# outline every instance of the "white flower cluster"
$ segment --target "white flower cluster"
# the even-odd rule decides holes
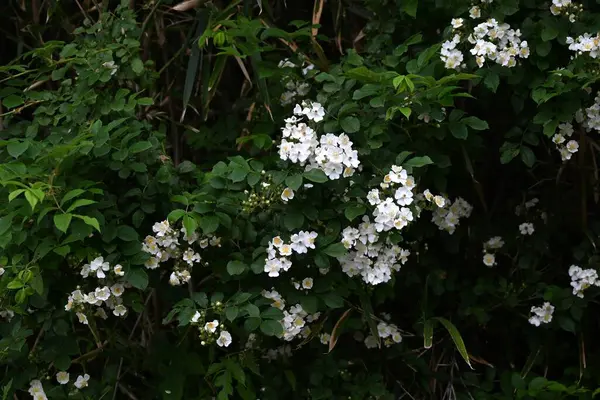
[[[279,309],[283,311],[284,317],[280,322],[283,328],[283,334],[282,336],[285,341],[290,341],[299,335],[306,338],[310,335],[311,330],[307,322],[310,323],[314,322],[320,318],[320,313],[310,314],[303,310],[302,306],[299,304],[292,306],[289,310],[285,310],[285,301],[279,293],[273,289],[270,291],[262,290],[262,296],[268,299],[272,300],[271,306]]]
[[[589,54],[589,56],[595,59],[599,57],[600,53],[600,33],[593,36],[591,36],[588,32],[575,38],[571,37],[566,37],[566,42],[569,46],[569,50],[576,52],[576,55],[582,55],[585,53]]]
[[[532,315],[529,319],[529,323],[535,326],[540,326],[543,322],[544,324],[548,323],[552,321],[553,314],[555,307],[550,304],[549,302],[545,302],[541,307],[537,307],[533,306],[530,311]]]
[[[534,226],[532,223],[523,223],[519,225],[519,230],[521,235],[528,236],[526,235],[531,236],[534,232],[535,231]]]
[[[484,247],[483,254],[484,252],[483,261],[484,265],[491,267],[496,265],[495,251],[498,250],[504,246],[504,240],[499,236],[490,238],[487,242],[484,243]]]
[[[584,291],[591,286],[600,286],[600,281],[598,278],[598,272],[594,269],[583,269],[576,265],[572,265],[569,269],[569,275],[571,278],[571,285],[573,288],[573,294],[583,299],[584,295]]]
[[[40,380],[34,380],[30,382],[30,387],[28,390],[29,394],[33,397],[34,400],[48,400]]]
[[[467,201],[459,197],[450,206],[450,202],[447,198],[443,198],[443,202],[438,202],[434,200],[439,207],[433,211],[432,221],[440,230],[444,230],[451,234],[455,232],[456,228],[459,224],[461,218],[467,218],[471,215],[473,208]]]
[[[293,279],[292,278],[292,283],[296,290],[308,290],[312,289],[314,283],[313,278],[309,277],[305,277],[307,278],[302,279],[302,281],[297,281]]]
[[[269,361],[269,362],[277,360],[278,358],[282,358],[291,357],[292,355],[292,350],[291,346],[286,344],[279,347],[275,349],[269,349],[263,357],[265,359]]]
[[[379,242],[380,237],[376,228],[376,224],[371,223],[368,217],[364,216],[363,221],[357,228],[347,227],[342,231],[342,242],[345,247],[352,250],[338,259],[342,267],[342,271],[351,277],[358,275],[362,277],[363,281],[369,284],[376,285],[391,280],[392,271],[399,271],[402,264],[406,263],[410,252],[394,244]]]
[[[92,305],[97,307],[93,315],[105,319],[109,318],[103,306],[106,306],[116,316],[120,317],[125,316],[127,312],[127,308],[123,305],[122,296],[126,288],[131,287],[128,283],[123,281],[124,272],[121,265],[118,264],[111,268],[110,264],[101,257],[97,257],[90,263],[83,266],[80,273],[83,278],[97,278],[100,284],[94,290],[84,294],[79,287],[70,293],[65,309],[67,311],[75,311],[80,323],[84,324],[88,324],[88,319],[86,313],[86,305]]]
[[[215,342],[220,347],[228,347],[232,342],[232,337],[231,335],[218,320],[206,321],[204,312],[196,311],[190,321],[191,324],[197,326],[200,332],[200,336],[202,339],[201,344],[205,345],[212,342],[216,336]],[[217,302],[216,305],[220,306],[221,302]]]
[[[583,11],[583,6],[579,4],[573,3],[572,0],[552,0],[552,3],[550,7],[550,10],[553,15],[561,15],[568,16],[569,21],[573,23],[576,21],[577,14]]]
[[[302,105],[297,104],[294,110],[294,116],[286,119],[286,125],[282,130],[282,139],[279,145],[279,155],[282,160],[287,160],[304,166],[307,171],[313,169],[320,169],[332,180],[352,176],[360,164],[357,151],[352,148],[353,144],[345,133],[336,135],[329,133],[317,138],[316,132],[303,121],[304,116],[311,121],[318,122],[322,121],[325,114],[324,109],[320,103],[303,101]]]
[[[287,257],[291,256],[293,252],[300,254],[307,253],[309,249],[315,249],[315,241],[318,235],[316,232],[301,231],[291,236],[291,243],[287,244],[278,236],[274,237],[269,243],[267,250],[267,257],[265,262],[264,271],[266,273],[271,277],[278,277],[281,271],[287,271],[291,268],[292,263]]]
[[[146,236],[142,245],[142,250],[152,256],[145,263],[146,268],[150,269],[154,269],[158,268],[160,263],[163,263],[169,260],[174,260],[174,269],[169,278],[169,283],[174,286],[186,283],[190,280],[191,276],[190,269],[196,264],[201,262],[201,257],[199,253],[195,252],[192,246],[196,243],[203,249],[209,246],[215,246],[220,247],[220,238],[213,236],[200,238],[196,232],[192,233],[188,238],[185,228],[181,228],[179,232],[171,226],[168,220],[155,223],[152,229],[156,236]]]
[[[573,127],[571,123],[567,122],[568,123],[562,123],[558,126],[559,132],[555,134],[552,138],[552,140],[555,144],[560,154],[563,161],[566,161],[570,159],[574,153],[578,152],[579,145],[577,141],[573,140],[568,140],[574,132]],[[600,107],[597,109],[600,110]]]
[[[383,343],[387,348],[395,344],[402,342],[402,337],[396,325],[387,323],[382,321],[377,325],[377,329],[379,338],[383,339]],[[367,348],[377,348],[377,338],[372,335],[369,335],[365,338],[364,343]]]
[[[388,231],[394,228],[398,230],[402,229],[415,219],[415,216],[408,206],[412,204],[414,200],[414,195],[413,191],[416,185],[413,177],[408,175],[407,171],[400,166],[392,165],[390,171],[384,176],[383,181],[380,185],[382,192],[378,189],[372,189],[367,195],[367,201],[376,208],[373,212],[376,232]]]
[[[600,132],[600,93],[597,94],[594,100],[594,104],[584,110],[585,114],[581,111],[576,114],[576,120],[581,123],[584,128],[588,131],[595,130]]]
[[[281,105],[289,105],[298,98],[306,96],[309,92],[311,87],[308,82],[297,80],[290,76],[284,76],[282,81],[287,91],[282,94],[281,99]],[[279,62],[278,67],[281,68],[290,68],[294,69],[299,67],[288,59],[286,59]],[[310,70],[314,69],[314,64],[304,62],[302,69],[302,75],[306,77]]]
[[[468,35],[467,40],[473,46],[470,50],[471,55],[475,56],[475,60],[480,69],[485,64],[486,60],[492,61],[506,67],[514,67],[516,64],[516,58],[528,58],[530,53],[527,41],[520,41],[521,33],[519,29],[515,30],[510,28],[508,24],[500,24],[493,18],[481,23],[474,28],[472,33]],[[456,47],[461,43],[462,38],[461,34],[455,32],[452,40],[445,41],[442,45],[441,54],[441,58],[445,63],[446,68],[451,69],[459,69],[465,67],[463,53]],[[452,20],[452,27],[455,31],[463,27],[463,20],[460,18]],[[472,18],[478,18],[480,15],[480,9],[475,7],[471,11]]]

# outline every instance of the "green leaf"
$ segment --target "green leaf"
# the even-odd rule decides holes
[[[278,336],[283,334],[283,327],[279,321],[273,320],[265,320],[260,324],[260,328],[263,333],[268,336]]]
[[[412,115],[412,110],[410,108],[406,107],[400,107],[399,110],[407,119],[410,118],[411,113]]]
[[[369,327],[371,334],[376,340],[378,347],[381,348],[381,342],[374,317],[372,305],[369,297],[364,288],[361,287],[359,293],[359,300]]]
[[[141,141],[134,144],[130,147],[129,148],[129,153],[132,154],[139,153],[147,150],[151,148],[152,148],[152,144],[148,141]]]
[[[303,180],[303,178],[301,174],[295,174],[297,175],[292,175],[287,177],[285,180],[285,184],[289,187],[295,191],[299,189],[302,184]]]
[[[334,309],[343,307],[344,305],[344,299],[340,296],[338,294],[332,293],[328,293],[323,296],[322,297],[327,307]]]
[[[484,130],[489,129],[488,123],[476,117],[472,116],[462,119],[462,122],[466,124],[472,128],[472,129],[479,130]]]
[[[249,317],[244,323],[244,329],[248,332],[252,332],[256,330],[261,325],[262,319],[259,317]]]
[[[239,166],[234,167],[234,168],[229,176],[229,180],[230,178],[234,183],[244,181],[249,172]]]
[[[488,72],[485,77],[484,80],[484,85],[493,92],[495,93],[499,84],[499,78],[498,74],[492,72]]]
[[[137,241],[139,240],[139,236],[137,232],[133,227],[126,225],[122,225],[117,228],[117,235],[121,240],[129,242],[130,241]]]
[[[186,214],[183,218],[183,225],[186,231],[186,236],[190,237],[196,232],[197,228],[197,220],[188,214]]]
[[[29,142],[27,141],[18,141],[14,140],[16,141],[11,141],[7,146],[7,150],[10,155],[16,159],[17,158],[23,154],[29,147]]]
[[[424,322],[423,330],[424,344],[424,349],[428,349],[432,347],[433,337],[433,330],[434,320],[430,319],[429,319]]]
[[[448,320],[440,317],[436,317],[435,320],[439,321],[446,329],[450,335],[459,353],[463,358],[468,365],[472,368],[467,350],[461,335],[455,325]]]
[[[316,313],[318,310],[318,298],[314,296],[307,296],[303,298],[302,298],[300,302],[300,303],[302,307],[307,313],[312,314]]]
[[[68,201],[72,199],[81,195],[81,194],[85,193],[85,190],[81,189],[73,189],[65,194],[62,199],[60,203],[61,208],[67,201]]]
[[[185,215],[185,210],[181,209],[175,209],[168,214],[167,219],[172,223],[174,223],[180,219]]]
[[[131,269],[126,276],[126,280],[134,287],[141,290],[145,290],[147,288],[149,280],[148,276],[145,270],[141,268]]]
[[[303,176],[310,181],[318,183],[323,183],[327,181],[328,179],[327,175],[321,170],[319,169],[311,169],[311,170],[304,172]]]
[[[97,203],[96,201],[88,199],[79,199],[72,203],[67,210],[67,212],[70,212],[80,207]]]
[[[218,216],[214,215],[209,215],[201,217],[200,222],[200,227],[204,233],[205,234],[209,234],[215,232],[219,226],[220,222],[220,220]]]
[[[344,214],[346,218],[350,221],[352,221],[357,217],[364,214],[366,212],[366,208],[364,205],[360,204],[349,205],[344,211]]]
[[[414,18],[416,17],[418,5],[418,0],[403,0],[401,3],[401,8],[403,12]]]
[[[461,122],[451,122],[449,125],[450,130],[453,136],[458,139],[466,139],[468,136],[468,131],[466,125],[465,125]]]
[[[242,274],[248,267],[246,264],[240,261],[234,260],[235,261],[230,261],[227,265],[227,272],[231,275],[233,276]]]
[[[230,321],[234,321],[235,319],[238,315],[239,311],[238,307],[234,306],[233,306],[225,308],[225,312],[226,318]]]
[[[534,164],[536,160],[536,157],[533,151],[527,146],[522,145],[520,151],[521,159],[525,165],[531,168]]]
[[[30,205],[32,209],[33,210],[39,201],[39,199],[33,191],[28,189],[24,193],[26,199]]]
[[[8,200],[10,202],[20,195],[21,194],[25,192],[25,189],[18,189],[9,193]]]
[[[300,228],[303,226],[305,218],[303,214],[299,210],[291,209],[285,215],[283,219],[284,225],[289,231],[292,231]]]
[[[359,131],[360,127],[360,122],[357,117],[352,116],[348,116],[348,117],[343,118],[340,123],[341,128],[347,133],[354,133]]]
[[[407,151],[402,151],[396,158],[395,163],[398,165],[402,165],[406,158],[412,154],[413,154],[413,152]]]
[[[284,316],[283,312],[279,309],[275,307],[269,307],[261,313],[261,317],[264,319],[270,319],[279,321],[283,319],[285,317]]]
[[[141,59],[140,58],[136,58],[132,60],[131,65],[132,70],[138,75],[142,73],[144,69],[144,65]]]
[[[403,164],[404,166],[416,168],[422,167],[430,164],[434,164],[430,157],[426,156],[422,156],[420,157],[415,157],[409,160]]]
[[[58,230],[64,233],[66,233],[67,230],[71,222],[72,218],[72,214],[68,213],[64,213],[66,214],[55,214],[53,218],[54,222],[54,224]]]
[[[23,98],[17,95],[13,94],[11,94],[3,99],[2,103],[5,107],[9,109],[14,108],[23,104],[24,104],[24,102]]]
[[[84,223],[94,228],[99,232],[101,231],[99,225],[98,221],[96,218],[85,216],[74,215],[74,217],[82,219]]]
[[[337,258],[341,257],[345,254],[346,254],[347,250],[342,243],[335,243],[328,246],[324,249],[323,248],[323,253],[331,257]]]

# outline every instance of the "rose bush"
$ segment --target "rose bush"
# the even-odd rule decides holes
[[[37,27],[44,6],[48,23],[43,37],[24,38],[1,68],[0,227],[0,352],[3,398],[258,399],[400,399],[590,399],[600,392],[594,337],[600,330],[593,317],[598,293],[599,178],[597,165],[599,118],[597,5],[566,0],[404,1],[379,0],[333,1],[329,10],[318,0],[311,6],[281,2],[122,2],[83,2],[72,10],[57,3],[11,8],[20,24]],[[164,44],[182,42],[171,28],[186,25],[188,39],[178,51]],[[57,15],[75,15],[56,27]]]

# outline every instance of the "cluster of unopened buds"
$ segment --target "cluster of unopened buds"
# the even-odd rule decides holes
[[[123,304],[122,296],[126,288],[131,287],[130,284],[123,279],[124,273],[122,266],[118,264],[112,267],[103,257],[98,257],[83,266],[80,273],[83,278],[94,278],[98,280],[99,285],[92,291],[85,293],[79,287],[69,295],[65,310],[76,312],[79,322],[83,324],[88,324],[87,306],[95,306],[96,308],[93,315],[107,320],[108,316],[104,306],[111,311],[113,315],[121,317],[125,316],[128,310]]]
[[[281,105],[288,105],[302,97],[306,96],[309,92],[311,87],[309,83],[305,81],[297,79],[291,75],[287,75],[282,78],[282,82],[287,90],[281,95]],[[279,62],[278,67],[281,68],[285,68],[296,69],[300,67],[292,62],[288,59],[286,59]],[[314,65],[303,61],[301,68],[302,77],[306,77],[311,70],[314,69]]]
[[[329,179],[334,180],[344,177],[351,177],[360,166],[357,151],[353,149],[351,139],[344,133],[337,135],[328,133],[319,137],[314,129],[304,122],[304,118],[317,123],[324,119],[325,111],[320,103],[303,101],[295,106],[293,116],[285,120],[286,124],[282,131],[282,139],[279,145],[279,154],[281,159],[304,166],[307,171],[314,169],[322,170]]]
[[[583,5],[571,2],[573,0],[552,0],[552,3],[550,7],[550,10],[553,15],[562,15],[567,16],[570,22],[575,22],[577,17],[583,10]]]
[[[174,262],[173,270],[169,278],[169,283],[174,286],[186,283],[190,280],[191,276],[190,269],[202,261],[199,253],[194,250],[193,246],[198,245],[202,250],[210,246],[221,247],[220,238],[215,236],[201,237],[195,232],[190,233],[189,237],[184,227],[178,230],[172,227],[167,219],[163,221],[155,223],[152,228],[155,236],[146,236],[142,245],[142,250],[151,256],[145,263],[146,268],[150,269],[154,269],[158,268],[160,264],[170,260]]]
[[[215,343],[220,347],[228,347],[232,342],[232,335],[225,329],[223,324],[219,320],[215,319],[211,321],[207,321],[205,311],[196,311],[189,322],[198,328],[199,332],[199,336],[201,340],[201,344],[204,345]],[[214,306],[218,309],[223,305],[219,302],[216,302]]]
[[[318,235],[316,232],[301,231],[290,236],[291,243],[286,243],[278,236],[274,237],[269,243],[267,250],[267,256],[265,262],[264,271],[271,277],[278,277],[281,271],[287,271],[291,268],[292,264],[289,258],[293,253],[302,254],[307,253],[309,249],[315,249],[315,241]]]
[[[506,67],[515,67],[517,58],[529,58],[530,50],[527,41],[522,41],[520,29],[512,30],[508,24],[501,24],[493,18],[479,24],[469,33],[464,33],[465,21],[461,18],[454,18],[452,24],[453,38],[443,43],[440,55],[441,59],[445,63],[445,67],[449,69],[458,69],[465,68],[464,55],[458,47],[463,41],[464,34],[472,47],[468,50],[473,55],[478,66],[482,68],[487,60],[491,61]],[[480,17],[480,9],[477,5],[470,9],[470,16],[475,19]]]
[[[485,266],[491,267],[496,265],[496,261],[495,252],[504,246],[504,240],[499,236],[490,238],[487,242],[484,243],[483,256],[483,262]]]
[[[573,289],[573,294],[583,299],[585,290],[592,286],[600,286],[600,282],[597,271],[594,269],[583,269],[576,265],[572,265],[569,269],[568,273],[571,278],[571,286]]]
[[[535,326],[540,326],[540,324],[546,324],[552,322],[553,313],[555,308],[549,302],[545,302],[542,306],[538,307],[533,306],[530,311],[531,315],[529,319],[529,323]]]
[[[383,339],[382,342],[387,348],[391,346],[402,342],[402,336],[397,326],[386,322],[382,321],[377,326],[378,335],[380,339]],[[369,335],[365,338],[364,343],[367,348],[374,348],[378,347],[378,341],[376,337],[372,335]]]

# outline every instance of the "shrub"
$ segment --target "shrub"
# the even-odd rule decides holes
[[[46,5],[53,40],[23,39],[30,50],[0,68],[2,116],[0,243],[0,351],[4,397],[63,398],[265,399],[294,398],[592,399],[597,392],[593,313],[597,291],[598,186],[596,133],[598,126],[596,5],[561,1],[403,2],[386,1],[333,2],[331,13],[317,0],[313,8],[277,2],[232,2],[226,5],[200,1],[81,4],[75,9]],[[189,29],[187,43],[171,53],[163,44],[179,36],[163,26],[172,19]],[[85,22],[67,35],[53,26],[53,14],[82,16]],[[39,26],[40,4],[32,1],[33,26]]]

